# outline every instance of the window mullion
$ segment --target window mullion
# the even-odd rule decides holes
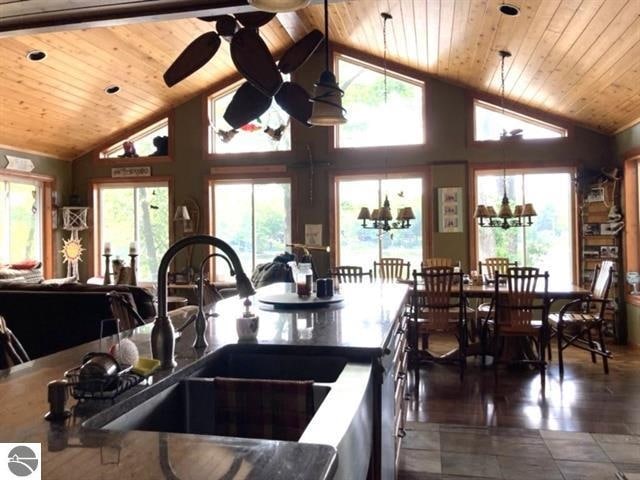
[[[251,187],[251,219],[252,251],[252,272],[256,265],[256,240],[255,217],[255,184],[252,180]]]

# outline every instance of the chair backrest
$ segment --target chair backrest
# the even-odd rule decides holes
[[[591,288],[591,297],[597,299],[607,299],[609,291],[612,282],[613,272],[615,268],[613,260],[606,260],[596,267],[594,274],[594,279]]]
[[[430,267],[453,267],[453,259],[449,258],[441,257],[432,257],[424,259],[421,263],[421,267],[422,269]]]
[[[390,258],[381,258],[379,262],[374,261],[374,275],[384,280],[389,280],[389,281],[401,279],[408,280],[410,275],[410,262],[406,262],[401,258]],[[406,274],[404,271],[406,267]]]
[[[112,291],[107,293],[109,300],[111,311],[114,318],[119,320],[120,330],[130,330],[145,323],[141,316],[140,316],[130,293]]]
[[[531,328],[533,320],[541,320],[546,324],[549,304],[548,289],[549,272],[540,274],[538,268],[528,267],[509,267],[506,274],[497,273],[495,281],[495,312],[496,324],[501,328],[507,328],[517,330]],[[541,288],[537,282],[542,282]]]
[[[413,271],[413,280],[410,301],[412,316],[414,321],[427,322],[427,329],[443,331],[458,327],[464,317],[465,303],[463,299],[463,291],[462,272],[453,272],[453,267],[426,267],[419,272]],[[458,324],[450,322],[454,308],[457,309],[458,319]]]
[[[338,266],[330,272],[331,276],[336,278],[341,283],[362,283],[367,277],[370,282],[373,278],[371,269],[365,272],[362,267],[358,266]]]
[[[511,262],[507,257],[489,257],[484,260],[484,262],[480,261],[478,263],[478,270],[479,274],[484,276],[487,280],[493,281],[496,272],[504,275],[510,267],[517,267],[518,265],[517,261]]]
[[[30,361],[30,358],[16,337],[7,326],[4,318],[0,315],[0,370],[7,369],[22,363]]]

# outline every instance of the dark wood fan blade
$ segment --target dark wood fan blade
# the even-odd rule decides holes
[[[168,87],[175,85],[196,71],[209,61],[216,53],[221,43],[219,35],[214,32],[208,32],[203,34],[190,43],[167,70],[164,74],[163,77]]]
[[[303,87],[295,83],[289,82],[285,82],[275,96],[276,101],[280,107],[292,117],[307,126],[312,126],[307,123],[312,113],[312,105],[309,95]]]
[[[232,38],[230,48],[231,56],[234,64],[240,73],[257,89],[263,94],[270,97],[276,93],[282,84],[282,77],[276,66],[274,61],[266,45],[256,30],[244,28],[238,31]]]
[[[318,47],[324,38],[323,33],[316,29],[314,29],[297,42],[285,52],[278,63],[278,67],[281,72],[285,74],[293,72],[306,62]]]
[[[275,17],[276,13],[265,12],[261,11],[254,12],[244,13],[239,13],[235,14],[235,18],[245,27],[250,28],[258,28],[266,24],[270,21]]]
[[[222,15],[220,16],[215,16],[197,17],[197,18],[202,21],[207,22],[215,22],[222,17],[224,16]]]
[[[223,116],[229,125],[235,129],[239,128],[263,114],[270,106],[272,102],[271,98],[265,96],[258,90],[246,81],[235,93]]]
[[[230,41],[230,39],[235,33],[239,28],[235,18],[230,15],[224,15],[220,16],[216,22],[216,29],[219,35]]]

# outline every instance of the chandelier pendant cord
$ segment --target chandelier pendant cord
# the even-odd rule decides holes
[[[504,105],[505,95],[505,72],[504,74],[505,66],[505,55],[501,55],[501,106],[502,120],[504,123],[504,115],[505,109]],[[506,148],[504,143],[504,139],[506,132],[506,130],[503,125],[501,137],[502,149],[503,173],[503,190],[505,198],[507,194],[506,173]]]

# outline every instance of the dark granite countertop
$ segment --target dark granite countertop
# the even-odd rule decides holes
[[[78,365],[84,353],[108,348],[111,338],[101,342],[92,342],[0,372],[0,442],[34,442],[42,444],[43,479],[98,478],[179,478],[316,479],[331,478],[337,462],[335,450],[332,446],[303,443],[136,431],[125,432],[95,431],[79,428],[82,422],[110,404],[104,402],[75,409],[75,415],[63,425],[49,423],[42,418],[48,409],[46,385],[50,380],[61,378],[66,370]],[[395,318],[404,301],[408,286],[395,284],[374,284],[370,285],[342,285],[345,300],[341,304],[317,309],[285,311],[261,304],[254,298],[253,312],[260,316],[258,338],[250,346],[272,346],[264,348],[286,348],[321,354],[339,353],[355,359],[372,358],[383,354]],[[157,390],[172,382],[175,372],[195,369],[202,358],[229,345],[239,345],[234,320],[242,314],[242,301],[235,297],[218,303],[216,310],[219,316],[211,319],[207,333],[209,344],[205,352],[197,352],[192,348],[193,328],[189,326],[176,346],[177,367],[170,371],[157,372],[149,380],[149,385],[135,387],[130,393],[121,396],[120,401]],[[141,356],[151,356],[149,341],[151,324],[136,329],[131,338],[138,346]],[[258,296],[288,289],[290,285],[278,284],[260,291]]]

